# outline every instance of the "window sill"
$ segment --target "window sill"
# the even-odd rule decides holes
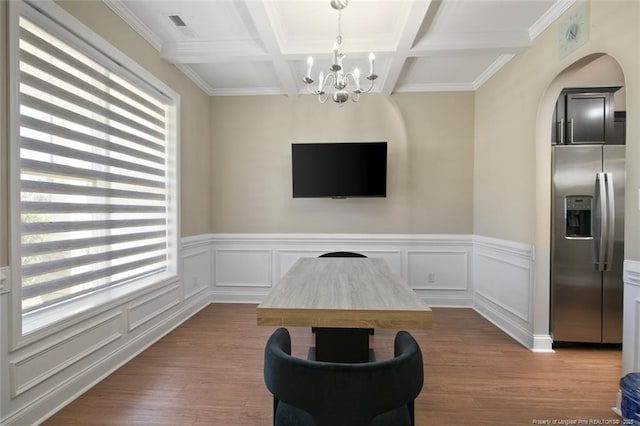
[[[99,314],[127,303],[137,298],[178,280],[178,275],[170,273],[167,273],[135,281],[128,285],[123,285],[73,300],[35,312],[25,315],[22,319],[22,340],[30,341],[55,332]]]

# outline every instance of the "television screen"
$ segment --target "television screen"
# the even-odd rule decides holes
[[[312,197],[330,197],[335,198],[358,197],[386,197],[387,151],[387,142],[362,142],[358,143],[292,143],[292,170],[293,198]]]

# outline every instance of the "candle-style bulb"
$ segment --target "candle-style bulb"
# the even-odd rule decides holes
[[[310,55],[307,59],[307,77],[310,78],[311,76],[311,72],[313,64],[313,57],[311,56]]]
[[[319,87],[318,91],[321,93],[323,90],[324,77],[324,73],[322,72],[320,72],[319,77]]]
[[[369,74],[372,75],[374,74],[374,67],[375,55],[372,51],[369,55],[369,60],[370,70]]]
[[[356,90],[360,90],[360,72],[358,68],[355,68],[353,72],[354,77],[356,86]]]

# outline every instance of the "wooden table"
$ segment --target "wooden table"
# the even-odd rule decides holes
[[[370,360],[368,328],[386,328],[399,329],[431,328],[431,311],[408,286],[401,277],[393,273],[382,258],[300,258],[257,308],[257,325],[280,326],[303,326],[316,327],[316,348],[309,355],[323,361],[366,362]]]

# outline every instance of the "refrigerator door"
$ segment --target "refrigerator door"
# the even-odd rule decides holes
[[[603,171],[612,175],[613,193],[609,201],[613,206],[614,229],[611,236],[613,240],[613,249],[609,256],[610,260],[608,270],[603,273],[602,303],[603,307],[602,320],[602,343],[622,343],[623,278],[624,242],[624,221],[625,146],[611,146],[603,146]]]
[[[602,337],[602,273],[594,269],[594,235],[599,225],[596,216],[596,174],[602,171],[602,146],[598,145],[584,146],[554,146],[553,151],[553,184],[552,217],[551,331],[555,341],[579,342],[600,342]]]

